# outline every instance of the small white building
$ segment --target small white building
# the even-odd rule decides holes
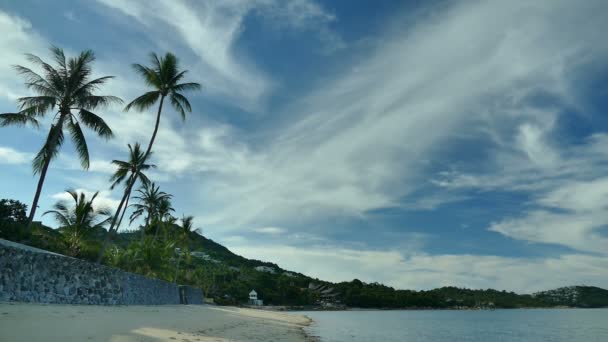
[[[257,291],[253,290],[249,293],[249,303],[250,305],[263,306],[263,301],[260,299],[258,299]]]
[[[276,274],[276,272],[275,268],[268,266],[258,266],[254,268],[256,271],[263,272],[267,273]]]

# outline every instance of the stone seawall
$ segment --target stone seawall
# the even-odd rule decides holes
[[[10,301],[65,304],[136,305],[180,304],[179,285],[130,273],[114,268],[101,265],[32,248],[0,239],[0,301]],[[186,286],[182,293],[186,294],[188,304],[202,304],[203,298],[202,290]]]

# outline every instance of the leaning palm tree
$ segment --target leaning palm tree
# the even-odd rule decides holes
[[[78,57],[67,59],[62,49],[52,46],[51,50],[56,67],[44,62],[41,58],[31,54],[26,54],[27,60],[43,69],[43,76],[26,67],[18,65],[14,67],[18,73],[25,78],[27,87],[35,92],[37,96],[22,97],[18,99],[19,109],[18,113],[8,113],[0,114],[0,126],[31,124],[38,127],[38,119],[45,116],[49,112],[55,112],[54,118],[43,146],[33,160],[33,172],[40,175],[27,223],[29,229],[34,218],[40,196],[50,162],[57,156],[64,141],[64,127],[68,131],[76,147],[82,167],[87,170],[89,166],[89,152],[85,137],[81,128],[81,123],[93,130],[100,136],[107,139],[111,138],[114,134],[104,120],[92,111],[113,103],[122,103],[121,99],[114,96],[101,96],[95,94],[100,86],[114,76],[107,76],[91,79],[92,71],[91,67],[95,57],[91,50],[82,51]]]
[[[159,101],[156,120],[155,127],[146,152],[146,157],[150,153],[158,131],[164,100],[168,97],[173,107],[181,116],[184,121],[186,117],[186,112],[191,112],[191,106],[188,99],[181,93],[185,91],[198,90],[202,87],[199,83],[191,82],[180,83],[184,77],[188,70],[180,71],[178,59],[175,55],[168,53],[163,57],[159,57],[153,52],[150,56],[152,67],[147,67],[140,64],[133,64],[134,70],[144,79],[145,83],[154,89],[138,97],[124,107],[126,112],[133,107],[140,111],[143,111],[149,108]]]
[[[128,144],[129,152],[129,161],[112,160],[112,164],[116,165],[117,169],[110,179],[112,183],[110,188],[113,189],[122,182],[126,180],[125,184],[129,185],[132,179],[139,180],[144,184],[149,184],[150,182],[144,171],[157,166],[153,164],[147,164],[139,143],[136,143],[133,148],[130,144]],[[116,230],[120,227],[121,223],[126,211],[130,197],[130,191],[127,195],[125,206],[118,222]]]
[[[154,131],[149,142],[144,158],[147,158],[150,154],[158,131],[164,100],[168,97],[172,106],[181,116],[184,121],[187,113],[192,111],[191,106],[188,99],[181,93],[185,91],[199,90],[202,86],[198,83],[190,82],[181,82],[188,71],[188,70],[180,71],[177,57],[171,53],[167,53],[164,57],[158,57],[155,53],[151,53],[150,58],[152,66],[148,67],[140,64],[133,64],[134,70],[143,78],[145,83],[153,89],[136,98],[125,107],[125,111],[129,111],[132,108],[143,111],[149,108],[159,101]],[[115,213],[114,218],[110,226],[111,231],[116,223],[123,207],[133,188],[137,177],[133,177],[130,181]]]
[[[71,206],[66,201],[59,201],[53,206],[53,210],[46,211],[43,216],[49,214],[53,215],[56,221],[61,225],[60,230],[67,248],[68,254],[72,256],[77,256],[80,252],[85,242],[94,234],[97,229],[103,229],[109,222],[111,218],[111,211],[106,208],[95,208],[93,203],[99,193],[97,191],[89,200],[82,191],[79,195],[76,191],[70,190],[65,191],[70,195],[74,202]]]
[[[150,181],[144,172],[145,171],[157,167],[152,164],[147,164],[139,142],[134,145],[128,144],[129,152],[129,161],[112,160],[112,164],[116,165],[117,169],[110,179],[111,185],[110,189],[112,189],[124,182],[126,184],[124,192],[127,193],[128,186],[133,179],[140,179],[143,184],[148,184]],[[102,259],[112,234],[117,231],[121,224],[127,208],[130,197],[130,192],[128,192],[125,205],[119,220],[113,231],[111,226],[110,229],[106,235],[103,242],[102,247],[97,258],[99,263]]]
[[[199,228],[194,228],[194,216],[187,216],[183,215],[180,221],[181,221],[181,225],[179,226],[180,230],[180,237],[179,237],[182,242],[187,242],[189,237],[192,232],[201,234],[201,229]]]

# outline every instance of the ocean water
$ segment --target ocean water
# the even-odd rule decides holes
[[[322,342],[411,342],[499,342],[503,341],[516,342],[542,341],[561,342],[608,342],[608,309],[522,309],[512,310],[477,311],[433,311],[429,310],[413,311],[362,311],[306,312],[302,313],[313,319],[314,323],[306,329],[309,334],[319,337]]]

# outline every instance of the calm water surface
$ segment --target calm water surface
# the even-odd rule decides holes
[[[551,310],[530,309],[524,310],[468,311],[353,311],[331,312],[303,312],[316,322],[306,330],[312,335],[320,337],[322,342],[358,342],[362,341],[411,342],[454,342],[459,341],[474,342],[527,341],[576,342],[608,342],[608,309],[575,309]]]

